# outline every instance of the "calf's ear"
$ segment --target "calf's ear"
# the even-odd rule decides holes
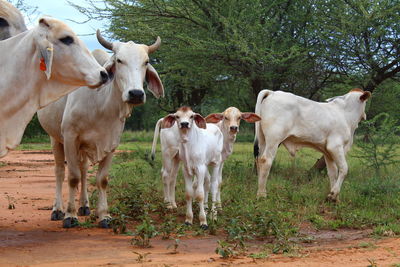
[[[175,116],[174,114],[170,114],[165,117],[164,118],[161,124],[161,127],[162,129],[167,128],[171,128],[174,124],[176,120]]]
[[[360,100],[363,101],[365,101],[369,98],[371,97],[371,92],[367,91],[366,91],[360,96]]]
[[[164,97],[164,88],[162,83],[157,72],[152,65],[148,64],[147,63],[146,79],[147,85],[148,83],[148,88],[156,98],[163,97]]]
[[[208,115],[205,119],[205,121],[208,123],[217,123],[222,120],[224,119],[224,115],[221,113],[215,113]]]
[[[194,116],[194,120],[197,126],[200,128],[206,129],[206,121],[200,114],[196,113]]]
[[[249,123],[254,123],[261,120],[261,116],[260,118],[257,114],[249,112],[244,112],[242,113],[241,114],[241,119],[242,119]]]

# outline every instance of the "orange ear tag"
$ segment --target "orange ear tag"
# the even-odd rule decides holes
[[[46,65],[43,57],[41,58],[40,59],[40,70],[45,71],[46,71],[47,67],[46,69]]]

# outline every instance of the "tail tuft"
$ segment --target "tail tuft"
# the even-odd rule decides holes
[[[259,151],[258,140],[256,139],[255,138],[253,152],[254,158],[257,158],[259,155]]]

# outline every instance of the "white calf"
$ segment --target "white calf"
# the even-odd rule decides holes
[[[327,103],[319,103],[287,92],[264,90],[259,93],[256,106],[256,113],[260,115],[262,120],[256,124],[255,153],[258,172],[258,188],[257,197],[266,197],[266,182],[271,166],[279,145],[283,144],[293,157],[301,147],[311,147],[323,153],[327,164],[328,173],[330,180],[330,192],[327,199],[337,202],[342,183],[348,171],[348,166],[345,157],[352,145],[354,132],[361,120],[366,118],[365,111],[366,100],[371,96],[370,92],[359,89],[353,89],[347,94],[329,99]]]
[[[179,136],[179,146],[178,153],[179,159],[183,161],[184,165],[184,172],[186,196],[187,208],[185,223],[192,224],[193,220],[192,203],[193,195],[199,203],[200,210],[199,214],[200,224],[203,229],[207,227],[206,213],[204,207],[204,199],[205,195],[204,184],[208,175],[208,166],[214,166],[211,177],[212,210],[216,216],[215,204],[217,199],[217,193],[218,181],[222,179],[219,177],[219,169],[222,162],[223,135],[217,126],[211,124],[207,124],[204,118],[187,107],[182,107],[174,114],[170,114],[164,118],[161,127],[164,128],[171,128],[177,121],[177,125]],[[195,175],[197,179],[197,185],[193,186],[192,177]]]
[[[152,150],[152,157],[154,160],[157,140],[160,131],[160,136],[162,155],[162,168],[161,172],[164,185],[164,200],[167,205],[167,208],[175,208],[177,207],[175,199],[175,187],[177,174],[179,167],[179,154],[178,156],[179,140],[180,140],[178,127],[175,125],[170,128],[159,130],[163,119],[160,119],[156,125],[154,134]],[[254,113],[247,112],[243,113],[238,109],[234,107],[229,107],[222,113],[209,114],[205,119],[207,123],[216,123],[215,125],[221,130],[223,137],[222,163],[219,170],[219,178],[222,178],[223,162],[233,153],[233,146],[239,129],[241,118],[249,123],[253,123],[262,119]],[[221,203],[220,188],[222,184],[222,180],[218,180],[217,204],[220,208]],[[205,206],[207,206],[208,198],[208,189],[205,192]],[[206,186],[209,181],[206,180]]]

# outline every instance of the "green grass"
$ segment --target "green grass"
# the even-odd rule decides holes
[[[348,156],[349,172],[343,184],[338,205],[324,201],[329,191],[329,182],[326,173],[313,173],[308,170],[322,154],[310,149],[304,149],[298,152],[295,159],[291,158],[288,152],[281,145],[273,165],[267,184],[267,198],[256,200],[257,182],[252,153],[253,147],[252,142],[236,142],[233,155],[225,163],[223,172],[222,203],[223,209],[215,223],[208,220],[210,229],[206,231],[198,230],[198,208],[194,204],[194,226],[188,227],[183,225],[185,213],[184,185],[181,171],[178,176],[176,195],[178,210],[172,214],[165,209],[163,201],[163,187],[160,175],[161,164],[160,145],[158,144],[155,162],[149,159],[151,146],[152,132],[125,132],[122,138],[123,142],[117,149],[124,151],[115,155],[110,174],[109,202],[111,212],[114,218],[114,231],[119,232],[129,231],[134,234],[137,226],[147,223],[145,230],[150,228],[153,223],[156,227],[153,231],[168,238],[189,234],[199,235],[208,234],[224,235],[231,245],[221,246],[219,251],[234,249],[243,249],[243,245],[250,240],[275,240],[258,254],[265,258],[270,253],[291,253],[293,246],[293,237],[301,237],[300,230],[303,223],[310,224],[316,229],[336,230],[341,228],[364,229],[373,229],[373,236],[391,236],[400,235],[400,166],[392,165],[381,176],[377,176],[375,171],[364,166],[357,156],[357,150],[353,147]],[[50,149],[50,144],[22,144],[19,149]],[[92,204],[96,202],[97,194],[92,194],[91,200]],[[400,153],[400,145],[397,151]]]
[[[373,229],[373,234],[380,236],[400,235],[400,178],[398,180],[399,166],[391,166],[386,174],[380,177],[375,176],[375,172],[364,167],[358,158],[354,157],[354,151],[348,155],[349,173],[343,184],[339,204],[328,203],[325,199],[329,191],[329,182],[326,173],[310,173],[309,169],[321,155],[310,149],[302,149],[293,160],[284,148],[280,147],[267,184],[267,198],[256,200],[257,178],[253,168],[252,143],[236,143],[233,154],[226,162],[223,173],[222,201],[223,209],[216,223],[209,222],[210,226],[208,233],[223,233],[229,242],[237,244],[254,239],[274,238],[275,242],[269,249],[273,252],[290,252],[291,237],[299,236],[299,229],[303,223],[310,223],[316,229],[325,229],[334,230],[342,228],[363,229]],[[133,222],[140,223],[143,213],[148,213],[158,226],[159,233],[165,231],[164,227],[168,226],[168,232],[173,235],[181,232],[185,214],[184,187],[182,173],[178,175],[176,196],[179,209],[173,214],[175,218],[173,225],[165,220],[166,211],[163,204],[162,184],[160,175],[161,163],[160,148],[158,144],[155,162],[148,159],[151,143],[147,142],[123,143],[119,148],[130,151],[116,155],[111,171],[110,194],[111,209],[115,216],[125,216],[125,223]],[[197,213],[195,216],[194,224],[189,230],[198,231]]]

